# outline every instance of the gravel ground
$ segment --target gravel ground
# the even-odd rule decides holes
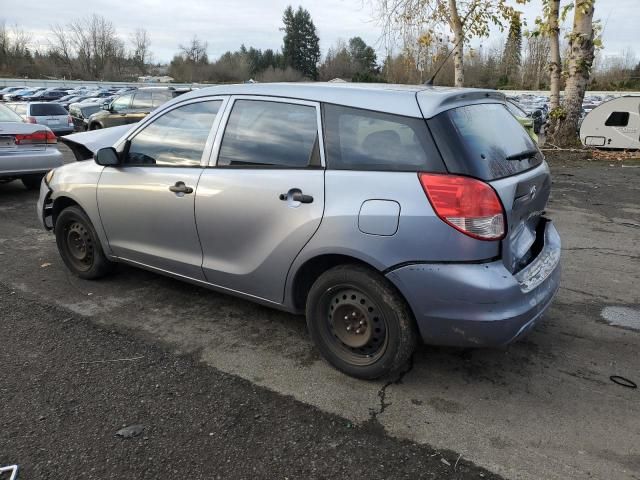
[[[367,425],[357,427],[345,420],[201,364],[191,356],[178,356],[122,330],[104,329],[59,308],[43,304],[0,284],[0,338],[4,339],[0,357],[3,379],[0,389],[0,465],[19,464],[21,479],[191,478],[426,478],[443,479],[500,478],[447,451],[436,451],[423,445],[397,440]],[[144,425],[144,430],[134,438],[119,438],[114,433],[128,425]]]

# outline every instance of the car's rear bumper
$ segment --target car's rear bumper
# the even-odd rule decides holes
[[[527,333],[546,311],[559,287],[561,270],[560,263],[560,238],[552,222],[547,222],[544,247],[534,261],[515,275],[511,274],[500,260],[486,263],[470,264],[453,263],[423,264],[411,264],[389,272],[386,277],[394,283],[407,300],[414,314],[423,339],[428,344],[459,346],[499,346],[509,344]]]
[[[45,173],[52,169],[60,166],[64,164],[62,153],[54,146],[48,146],[39,150],[17,150],[0,154],[0,177],[18,177],[31,174]]]

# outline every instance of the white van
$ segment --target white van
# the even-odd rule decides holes
[[[623,96],[601,104],[588,113],[580,126],[580,139],[584,145],[603,148],[640,149],[640,96]]]

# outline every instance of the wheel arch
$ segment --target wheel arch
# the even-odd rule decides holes
[[[108,239],[104,230],[97,210],[92,212],[90,209],[86,208],[78,198],[68,192],[64,192],[56,196],[53,200],[51,214],[52,225],[55,230],[55,224],[60,213],[66,208],[73,206],[80,208],[90,221],[97,234],[105,254],[108,258],[112,259],[112,255]]]
[[[352,254],[350,253],[322,253],[307,258],[298,265],[289,273],[290,281],[287,290],[285,302],[294,312],[304,312],[306,301],[310,288],[318,277],[323,273],[330,269],[339,265],[352,264],[363,266],[382,274],[382,269],[375,265],[371,261]]]

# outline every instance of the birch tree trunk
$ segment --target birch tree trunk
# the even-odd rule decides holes
[[[549,65],[550,77],[550,104],[549,106],[550,112],[560,106],[560,97],[561,66],[559,33],[559,18],[560,0],[549,0],[549,17],[547,21],[548,25],[548,32],[550,44],[550,61]]]
[[[448,0],[450,13],[450,26],[454,34],[454,43],[456,46],[453,53],[454,61],[454,85],[457,87],[464,87],[464,68],[463,53],[464,55],[463,25],[458,12],[456,0]]]
[[[552,135],[555,144],[559,146],[572,146],[578,142],[577,131],[585,93],[589,80],[595,52],[593,22],[595,0],[576,0],[574,15],[573,30],[569,38],[570,54],[568,64],[568,77],[566,82],[564,100],[562,106],[562,114],[559,118]]]

